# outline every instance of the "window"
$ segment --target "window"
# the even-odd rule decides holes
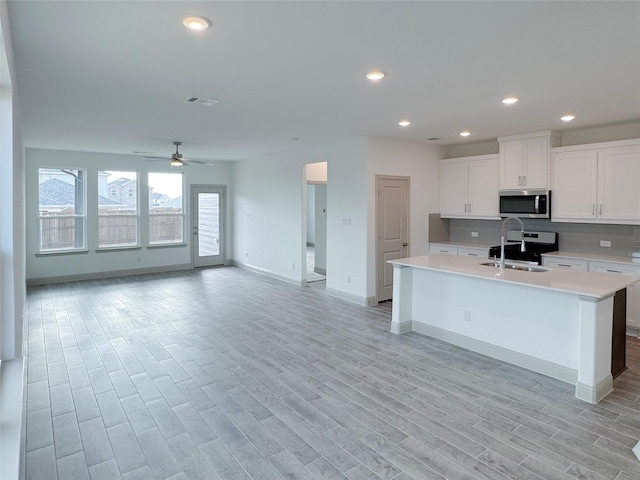
[[[85,248],[85,236],[86,214],[85,201],[86,193],[85,170],[45,168],[39,168],[39,252],[51,252],[69,250],[80,250]]]
[[[138,245],[138,222],[139,214],[137,198],[137,173],[124,171],[98,171],[98,248],[134,246]],[[117,188],[122,188],[126,186],[130,195],[126,198],[115,199],[106,197],[105,194],[108,190],[114,197]]]
[[[184,242],[183,233],[184,218],[183,207],[183,183],[182,174],[176,173],[149,173],[149,244],[163,244],[180,243]]]
[[[117,190],[116,188],[112,188],[110,192],[111,196],[116,196],[117,194]]]

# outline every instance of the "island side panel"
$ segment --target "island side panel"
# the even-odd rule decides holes
[[[576,397],[590,403],[597,403],[613,390],[613,378],[611,374],[611,363],[613,316],[613,306],[614,298],[611,296],[600,300],[589,297],[580,297],[580,314],[581,318],[580,339],[580,361],[578,381],[576,387]]]
[[[391,333],[400,334],[406,333],[412,330],[412,312],[413,304],[412,300],[413,288],[412,288],[414,268],[393,264],[393,287],[392,312]]]
[[[580,307],[578,295],[452,273],[415,268],[413,272],[412,287],[412,329],[417,332],[545,374],[572,384],[577,382],[579,365]]]

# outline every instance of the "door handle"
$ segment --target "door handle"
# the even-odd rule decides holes
[[[408,245],[408,243],[404,242],[402,245],[403,247],[407,247]]]

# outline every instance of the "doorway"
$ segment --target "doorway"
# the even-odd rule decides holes
[[[306,215],[306,283],[326,280],[327,223],[327,161],[306,165],[306,204],[307,208]]]
[[[376,297],[378,302],[391,300],[393,292],[393,267],[387,261],[407,257],[409,252],[409,177],[376,176],[376,272],[377,280]]]
[[[192,255],[194,267],[203,267],[224,264],[225,258],[225,223],[224,219],[225,205],[225,187],[203,186],[192,186],[192,218],[193,230]]]

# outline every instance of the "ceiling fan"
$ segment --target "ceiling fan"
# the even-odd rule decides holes
[[[215,164],[202,161],[192,159],[186,160],[183,156],[179,151],[179,148],[183,142],[177,141],[172,142],[176,146],[176,151],[169,157],[154,157],[146,156],[145,158],[153,159],[149,161],[160,160],[170,160],[170,165],[180,167],[191,164],[199,164],[213,166]]]

